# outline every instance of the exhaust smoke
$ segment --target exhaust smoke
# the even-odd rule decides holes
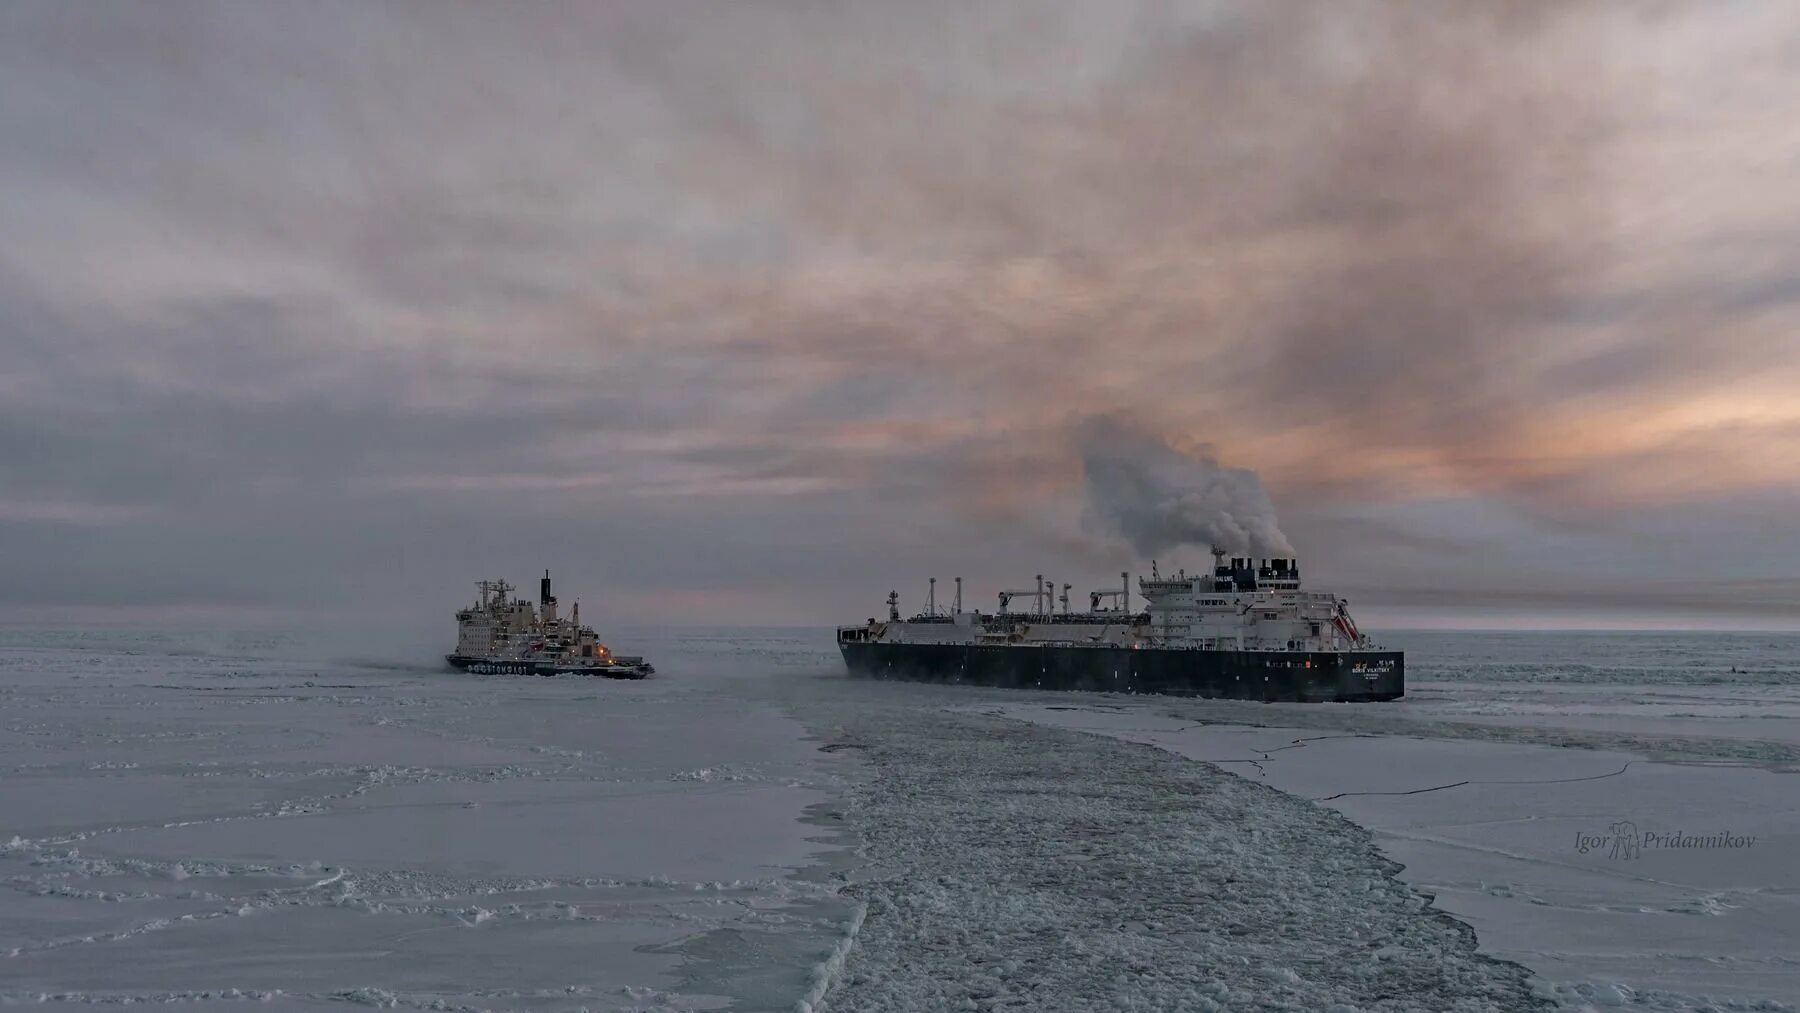
[[[1184,545],[1216,546],[1253,555],[1289,557],[1297,555],[1278,525],[1273,504],[1254,471],[1222,465],[1205,445],[1186,452],[1164,436],[1116,416],[1093,416],[1079,423],[1074,434],[1083,472],[1089,523],[1126,541],[1142,557]]]

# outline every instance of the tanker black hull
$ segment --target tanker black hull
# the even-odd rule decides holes
[[[1403,653],[1395,651],[1300,652],[1296,651],[1237,651],[1061,646],[1022,646],[845,642],[839,645],[850,673],[870,677],[1010,688],[1158,694],[1261,701],[1326,702],[1382,701],[1399,699],[1404,693]]]
[[[476,674],[493,675],[520,675],[553,676],[574,675],[620,679],[643,679],[654,673],[653,667],[647,664],[603,666],[560,664],[553,661],[498,660],[452,655],[448,655],[445,660],[453,667]]]

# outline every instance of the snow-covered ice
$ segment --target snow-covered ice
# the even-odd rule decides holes
[[[818,750],[799,723],[773,706],[678,677],[641,683],[481,678],[436,670],[308,660],[277,642],[246,641],[211,650],[123,633],[62,643],[16,632],[0,668],[0,998],[98,1002],[269,998],[462,1008],[790,1008],[837,946],[856,905],[800,873],[840,846],[808,814],[831,799],[847,760]]]
[[[1400,704],[1313,706],[1111,698],[978,706],[981,711],[1158,746],[1338,810],[1374,832],[1383,852],[1406,867],[1401,879],[1434,896],[1434,905],[1475,927],[1485,952],[1526,965],[1538,974],[1536,988],[1570,1006],[1743,1009],[1790,1008],[1800,997],[1800,743],[1800,684],[1784,680],[1750,684],[1666,678],[1657,683],[1456,680],[1415,684]],[[1701,840],[1680,848],[1656,843],[1677,833]]]
[[[1498,1010],[1603,1007],[1781,1009],[1796,1001],[1800,822],[1789,783],[1800,762],[1800,642],[1446,639],[1413,654],[1414,691],[1402,704],[1311,707],[1001,691],[848,680],[821,631],[642,631],[612,638],[653,658],[664,676],[644,683],[488,678],[438,670],[428,646],[406,654],[423,663],[340,660],[293,636],[0,629],[0,1001],[328,1004],[454,1009],[1091,1009]],[[1574,838],[1625,818],[1641,828],[1755,835],[1755,846],[1735,851],[1576,852]],[[1411,795],[1371,794],[1461,782],[1466,786]]]

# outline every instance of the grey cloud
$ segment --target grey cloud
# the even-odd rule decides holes
[[[1220,459],[1259,471],[1315,574],[1404,580],[1380,551],[1457,559],[1433,580],[1507,557],[1485,518],[1446,533],[1373,536],[1344,513],[1431,490],[1505,505],[1515,520],[1625,547],[1634,527],[1617,512],[1665,500],[1732,500],[1784,485],[1767,461],[1797,445],[1777,417],[1708,422],[1700,408],[1749,380],[1799,369],[1780,323],[1794,311],[1778,226],[1747,248],[1704,236],[1667,247],[1689,275],[1638,271],[1617,239],[1620,138],[1649,130],[1606,59],[1697,6],[1643,14],[1607,3],[1464,6],[1426,18],[1401,3],[1080,5],[1052,10],[944,4],[716,7],[24,3],[0,10],[0,202],[0,481],[0,563],[45,593],[81,601],[262,596],[297,604],[368,595],[399,570],[417,591],[558,553],[660,594],[755,587],[814,618],[895,568],[980,566],[996,578],[1055,565],[1108,572],[1135,561],[1082,531],[1079,419],[1129,411],[1153,443],[1214,442]],[[1696,423],[1657,439],[1543,446],[1546,417],[1586,436],[1616,431],[1631,401],[1695,403]],[[1676,479],[1645,493],[1647,470]]]

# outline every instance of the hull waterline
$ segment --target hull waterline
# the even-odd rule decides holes
[[[1404,663],[1401,651],[1359,650],[1330,652],[1197,650],[1193,649],[851,642],[839,644],[845,663],[853,676],[1010,688],[1157,694],[1260,701],[1327,702],[1388,701],[1404,695]]]
[[[648,664],[636,665],[579,665],[544,661],[498,660],[447,655],[446,662],[452,667],[475,674],[488,675],[562,676],[571,675],[618,679],[643,679],[654,674],[654,668]]]

